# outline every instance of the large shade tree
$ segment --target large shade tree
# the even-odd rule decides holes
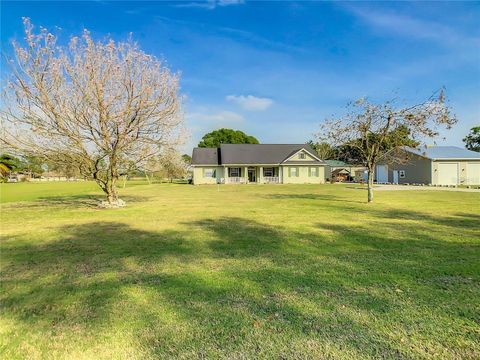
[[[220,128],[222,129],[215,130],[204,135],[198,145],[198,147],[209,148],[218,147],[222,144],[259,144],[259,141],[253,136],[248,135],[243,132],[239,130],[228,129],[226,128]]]
[[[476,126],[471,129],[470,132],[463,140],[467,149],[474,151],[480,152],[480,126]]]
[[[321,130],[317,137],[322,141],[327,141],[336,147],[340,147],[355,152],[355,156],[367,167],[368,177],[368,202],[373,202],[373,192],[374,172],[378,161],[387,156],[396,157],[391,161],[408,161],[403,152],[397,150],[403,146],[420,145],[427,140],[439,136],[440,127],[451,128],[457,121],[446,102],[444,91],[443,89],[423,102],[412,105],[400,105],[398,100],[387,101],[381,104],[374,103],[365,98],[360,99],[348,105],[348,112],[343,116],[336,119],[327,119],[321,126]]]
[[[50,163],[75,165],[83,176],[94,179],[105,193],[109,205],[114,206],[123,204],[118,198],[116,184],[118,177],[132,166],[139,166],[150,158],[157,156],[165,149],[177,145],[183,139],[181,104],[179,93],[179,77],[174,74],[158,59],[141,51],[133,41],[117,42],[110,39],[96,42],[86,30],[81,37],[72,37],[66,47],[57,43],[57,37],[42,28],[36,33],[28,19],[24,19],[25,33],[25,42],[13,44],[14,56],[9,62],[12,76],[5,91],[1,112],[3,131],[2,144],[12,150],[26,155],[39,157]]]

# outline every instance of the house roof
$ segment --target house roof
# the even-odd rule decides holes
[[[403,147],[404,150],[417,155],[433,160],[452,160],[471,159],[480,160],[480,153],[478,152],[472,151],[458,147],[452,146],[431,146],[433,147],[420,148],[416,149],[409,147]]]
[[[195,148],[193,149],[192,158],[192,165],[198,164],[207,165],[217,165],[220,163],[219,152],[217,148]]]
[[[223,144],[217,149],[196,148],[193,150],[192,165],[215,165],[244,164],[279,164],[281,163],[302,149],[316,156],[318,156],[311,147],[305,144]],[[323,162],[316,160],[312,161],[304,161],[298,163],[307,164],[313,163],[317,164]],[[217,153],[217,162],[214,162],[215,156]]]

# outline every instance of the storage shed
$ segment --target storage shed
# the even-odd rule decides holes
[[[404,152],[406,161],[394,161],[387,157],[377,165],[375,177],[378,183],[396,183],[400,184],[407,183],[413,184],[452,185],[480,185],[480,153],[458,147],[450,146],[434,146],[421,149],[416,149],[408,147],[403,147],[400,151],[400,155]],[[404,156],[394,156],[393,158],[401,158]]]

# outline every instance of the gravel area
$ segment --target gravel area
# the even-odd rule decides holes
[[[459,188],[449,187],[445,187],[423,186],[401,185],[375,185],[373,189],[381,191],[400,190],[423,190],[442,191],[446,191],[467,192],[475,192],[480,193],[480,189]]]

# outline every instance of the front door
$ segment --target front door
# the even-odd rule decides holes
[[[399,172],[396,170],[394,170],[393,173],[393,182],[394,184],[398,184],[398,180]]]
[[[376,179],[377,183],[387,183],[388,181],[388,169],[387,165],[377,165],[376,172]]]
[[[254,169],[248,169],[248,181],[251,182],[256,182],[256,170]]]

